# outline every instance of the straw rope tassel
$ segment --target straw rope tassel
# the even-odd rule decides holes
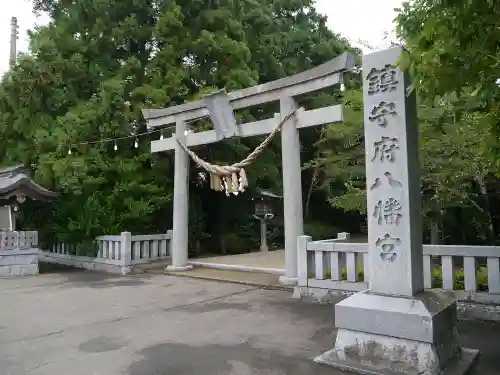
[[[238,192],[239,190],[239,180],[238,173],[234,173],[231,175],[231,179],[232,191],[234,192]]]
[[[239,191],[243,193],[248,186],[248,182],[246,174],[245,169],[242,168],[239,173]]]

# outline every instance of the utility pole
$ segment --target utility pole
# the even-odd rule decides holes
[[[10,50],[10,65],[11,69],[16,65],[17,53],[18,28],[17,17],[12,17],[11,20],[11,29]]]

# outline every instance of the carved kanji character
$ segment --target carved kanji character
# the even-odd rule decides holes
[[[396,69],[393,65],[387,64],[381,69],[372,68],[372,70],[368,73],[367,78],[369,86],[368,89],[368,95],[372,95],[381,92],[386,93],[384,92],[395,90],[397,87],[398,82],[396,79]]]
[[[375,247],[376,246],[381,249],[380,256],[383,261],[388,263],[392,263],[396,260],[397,256],[397,246],[401,245],[403,241],[396,237],[392,237],[390,233],[386,233],[383,237],[379,237],[375,243]]]
[[[381,200],[378,201],[374,208],[374,212],[373,216],[376,218],[379,225],[383,224],[385,221],[385,224],[393,224],[398,225],[400,220],[402,216],[401,212],[402,206],[399,200],[393,198],[389,198],[384,202]]]
[[[399,143],[398,139],[394,137],[390,137],[382,136],[380,140],[373,143],[374,153],[374,157],[370,160],[374,161],[378,157],[382,163],[385,160],[391,161],[391,162],[395,160],[394,150],[399,149]]]
[[[385,172],[384,175],[387,179],[388,184],[392,187],[401,187],[403,186],[401,182],[393,178],[392,174],[389,172]],[[370,190],[372,190],[376,188],[381,185],[382,185],[381,178],[377,177],[373,183],[370,187]]]
[[[387,118],[389,114],[390,115],[396,115],[396,106],[394,102],[389,102],[381,101],[378,106],[374,106],[368,119],[373,122],[377,122],[379,126],[386,127],[388,122]]]

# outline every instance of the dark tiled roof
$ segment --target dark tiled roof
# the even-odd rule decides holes
[[[26,171],[22,165],[19,165],[0,169],[0,199],[8,199],[18,194],[15,193],[23,193],[26,197],[37,200],[48,201],[55,199],[57,197],[57,193],[51,191],[40,186],[27,176]]]
[[[256,193],[260,195],[272,198],[283,198],[283,197],[272,192],[268,190],[262,189],[257,187],[256,189]]]

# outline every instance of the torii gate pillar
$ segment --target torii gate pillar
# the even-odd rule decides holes
[[[297,237],[303,235],[304,226],[303,223],[303,204],[301,174],[300,145],[299,134],[296,116],[292,116],[283,126],[281,133],[282,153],[283,198],[284,208],[285,248],[285,275],[280,277],[280,283],[287,285],[293,285],[297,284]],[[297,108],[296,101],[291,97],[285,97],[280,100],[280,116],[282,118]]]
[[[176,141],[175,146],[174,179],[174,185],[173,208],[174,213],[173,218],[173,231],[171,251],[171,265],[166,267],[167,271],[184,271],[192,269],[192,265],[188,265],[188,241],[189,209],[189,169],[190,161],[188,155]],[[187,129],[186,122],[182,120],[176,122],[175,133],[176,137],[182,141],[186,138],[185,133]]]

